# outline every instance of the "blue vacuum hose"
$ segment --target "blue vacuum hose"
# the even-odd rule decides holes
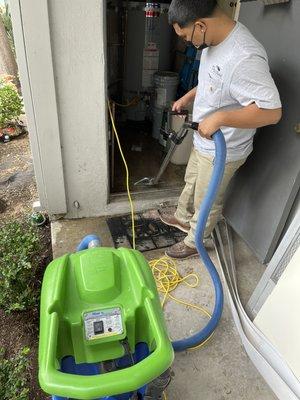
[[[213,282],[215,293],[215,304],[212,316],[207,325],[199,332],[190,337],[173,342],[172,344],[175,351],[181,351],[198,346],[206,340],[215,330],[220,320],[222,314],[224,298],[222,284],[218,273],[203,244],[204,233],[208,217],[216,197],[223,178],[226,160],[226,145],[223,133],[219,130],[212,136],[215,144],[215,156],[213,172],[205,197],[200,207],[195,236],[195,242],[199,255],[208,271]]]
[[[98,235],[91,234],[84,237],[79,244],[76,249],[77,252],[80,251],[87,249],[91,247],[100,247],[101,245],[101,241]]]
[[[195,347],[204,342],[215,330],[220,320],[222,314],[224,298],[222,284],[220,278],[216,269],[207,252],[203,243],[205,229],[208,217],[218,192],[218,190],[222,181],[225,167],[226,157],[226,145],[223,133],[219,130],[212,137],[215,144],[215,155],[214,166],[211,179],[204,199],[200,207],[195,236],[195,242],[199,255],[208,271],[211,277],[215,291],[215,304],[212,316],[207,325],[199,332],[190,337],[173,342],[172,344],[175,351],[183,351],[187,349]],[[92,247],[101,245],[99,237],[95,235],[87,235],[77,247],[77,252],[86,249],[92,245]]]

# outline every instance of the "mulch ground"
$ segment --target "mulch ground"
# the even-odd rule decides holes
[[[7,143],[0,142],[0,226],[11,220],[20,219],[28,219],[32,211],[32,203],[38,199],[28,135],[24,135],[13,140]],[[7,315],[4,311],[0,309],[0,347],[4,348],[8,357],[14,355],[21,349],[26,346],[30,347],[29,364],[30,362],[29,373],[30,400],[37,400],[50,399],[39,388],[37,377],[38,372],[37,359],[38,337],[39,309],[35,309],[27,312],[20,312]],[[39,228],[39,232],[43,250],[40,256],[40,272],[36,279],[41,282],[44,270],[52,258],[50,224],[48,223],[44,226]]]

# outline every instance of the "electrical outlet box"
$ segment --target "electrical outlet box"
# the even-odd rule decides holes
[[[235,16],[239,1],[240,0],[219,0],[217,1],[219,6],[229,17],[234,18]]]
[[[261,0],[265,5],[269,5],[282,3],[286,3],[290,1],[291,0]]]

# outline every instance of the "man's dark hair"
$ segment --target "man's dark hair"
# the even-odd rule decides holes
[[[211,16],[217,5],[217,0],[172,0],[169,10],[168,14],[169,22],[172,25],[176,23],[182,28],[187,26],[192,23],[201,18],[206,18]]]

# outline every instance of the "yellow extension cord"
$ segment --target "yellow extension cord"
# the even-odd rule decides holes
[[[158,290],[163,296],[161,303],[163,308],[168,298],[178,303],[196,310],[211,319],[211,314],[204,308],[187,302],[177,298],[170,293],[175,290],[180,283],[183,283],[190,288],[196,288],[199,284],[199,278],[197,274],[191,273],[183,277],[179,274],[176,261],[166,256],[162,257],[162,258],[150,260],[149,265],[152,271]],[[112,112],[110,101],[108,101],[108,107],[112,126],[123,162],[126,172],[126,186],[128,198],[130,204],[132,227],[132,239],[133,249],[136,249],[135,223],[134,214],[134,208],[129,185],[129,169],[124,155],[122,149]],[[196,346],[190,350],[197,349],[204,346],[211,338],[213,335],[212,333],[208,338],[197,346]],[[127,107],[131,105],[130,103],[127,105],[121,105],[114,102],[117,106]],[[165,400],[167,400],[167,394],[163,393]],[[195,280],[192,284],[191,280]]]
[[[179,274],[176,261],[166,256],[159,259],[154,259],[149,261],[149,265],[151,269],[157,286],[158,292],[163,293],[163,300],[160,302],[163,308],[168,297],[169,298],[177,303],[188,307],[196,310],[210,319],[212,315],[203,307],[195,305],[177,298],[170,293],[175,290],[180,283],[184,283],[186,285],[190,288],[196,288],[199,284],[199,278],[197,274],[191,273],[183,277]],[[204,346],[211,338],[213,335],[212,333],[207,339],[198,345],[189,350],[194,350]],[[194,283],[191,283],[191,279],[194,279]]]
[[[133,249],[137,248],[136,247],[135,238],[135,226],[134,211],[134,207],[131,195],[129,184],[129,172],[125,157],[124,156],[119,138],[111,108],[110,101],[108,101],[108,107],[111,121],[113,130],[117,141],[118,146],[124,165],[126,172],[126,184],[128,199],[130,204],[132,228],[132,241]]]

